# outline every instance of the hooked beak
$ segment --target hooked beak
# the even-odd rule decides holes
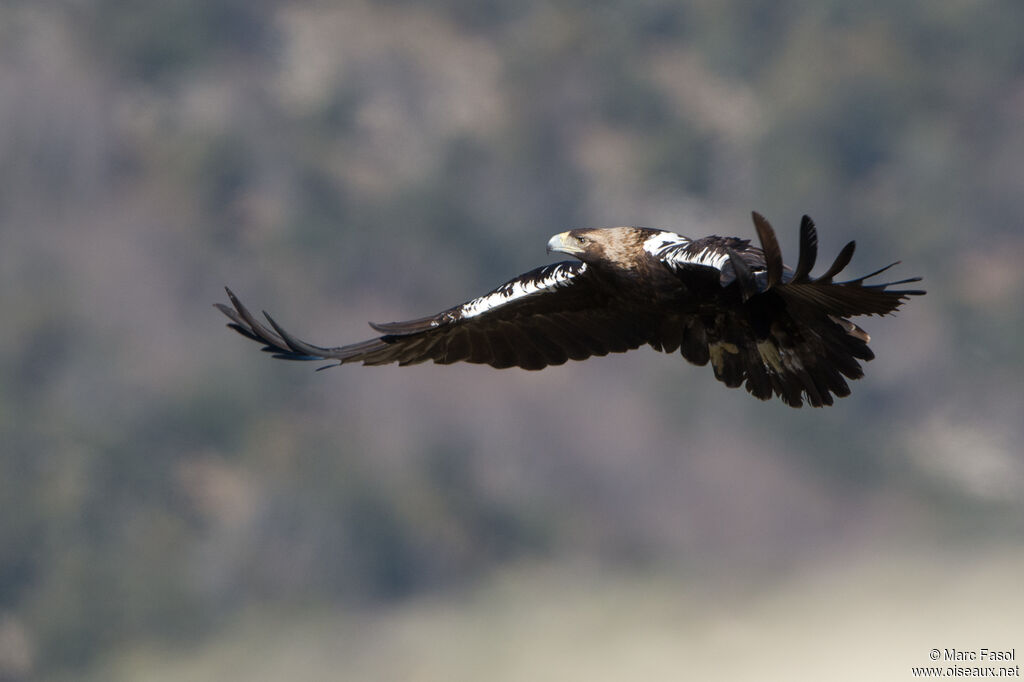
[[[568,232],[564,232],[555,235],[547,242],[547,253],[561,253],[573,256],[581,255],[582,251],[575,239],[571,238]]]

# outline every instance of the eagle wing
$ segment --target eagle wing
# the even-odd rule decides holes
[[[497,368],[518,367],[534,369],[636,348],[648,342],[655,322],[649,317],[618,307],[596,282],[584,262],[566,261],[537,268],[503,284],[487,294],[431,316],[405,321],[371,325],[381,336],[355,344],[330,348],[312,345],[293,336],[264,312],[269,327],[254,317],[228,288],[227,292],[232,305],[215,304],[231,321],[228,326],[246,337],[264,344],[263,350],[278,358],[297,360],[337,360],[336,365],[359,362],[368,365],[391,364],[408,365],[431,361],[442,365],[460,361],[487,364]]]
[[[704,295],[692,298],[704,304],[663,318],[651,345],[668,353],[678,349],[687,360],[700,366],[711,362],[716,378],[732,388],[744,385],[753,396],[766,400],[776,394],[791,406],[799,407],[805,397],[812,406],[832,405],[833,395],[842,397],[851,393],[845,379],[857,379],[864,375],[859,361],[875,357],[868,346],[870,336],[847,318],[863,315],[883,315],[893,312],[907,297],[926,293],[920,290],[888,288],[921,280],[917,277],[891,282],[866,284],[866,280],[884,272],[897,262],[862,277],[840,282],[833,280],[851,261],[856,243],[848,242],[825,273],[814,279],[809,275],[817,256],[817,234],[813,221],[805,215],[800,226],[800,252],[795,270],[785,266],[773,228],[760,214],[752,214],[761,245],[760,249],[741,239],[712,237],[696,241],[662,239],[651,252],[682,279],[688,289],[698,288]]]
[[[761,246],[756,248],[743,239],[714,237],[692,241],[669,232],[637,229],[645,239],[642,250],[679,278],[676,294],[653,294],[641,302],[636,295],[625,295],[583,262],[566,261],[537,268],[503,284],[487,294],[431,316],[400,322],[370,325],[381,335],[353,345],[328,348],[313,345],[294,337],[264,312],[268,325],[255,318],[228,289],[231,306],[215,304],[231,321],[228,326],[263,345],[263,350],[283,359],[336,361],[326,366],[358,362],[368,365],[465,362],[532,369],[633,349],[646,344],[666,353],[679,350],[686,359],[700,366],[711,362],[716,378],[731,387],[743,386],[761,400],[777,395],[790,406],[833,404],[833,396],[849,395],[848,380],[864,375],[859,361],[872,359],[868,335],[848,318],[892,313],[908,297],[925,293],[916,289],[892,289],[920,278],[874,284],[865,283],[896,263],[865,276],[837,283],[833,278],[849,264],[856,244],[849,242],[822,276],[810,277],[817,256],[817,234],[813,223],[806,215],[801,223],[799,260],[795,269],[786,268],[773,229],[761,215],[753,214]]]

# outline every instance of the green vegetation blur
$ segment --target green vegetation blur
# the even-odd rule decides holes
[[[0,679],[165,679],[235,679],[230,664],[184,673],[172,666],[199,651],[269,650],[278,639],[272,624],[301,622],[307,645],[389,617],[398,621],[380,661],[407,646],[433,673],[374,669],[358,637],[337,649],[361,666],[353,679],[496,679],[481,651],[508,662],[501,640],[544,648],[544,615],[524,619],[530,639],[508,637],[515,610],[565,597],[566,609],[628,604],[690,589],[746,594],[757,585],[785,583],[797,595],[806,567],[854,555],[869,573],[876,555],[909,548],[926,565],[938,552],[1017,557],[1024,541],[1024,273],[1024,3],[1008,1],[554,2],[507,0],[288,2],[273,0],[95,1],[13,0],[0,5],[0,611]],[[752,236],[751,209],[770,218],[792,265],[802,213],[818,223],[823,262],[856,238],[855,275],[901,258],[897,276],[922,275],[928,293],[891,318],[863,320],[877,355],[849,397],[822,411],[760,402],[716,382],[710,370],[646,350],[531,373],[471,366],[313,370],[309,365],[272,361],[230,330],[210,304],[224,299],[223,284],[314,344],[337,345],[373,336],[365,322],[419,317],[467,299],[544,262],[547,237],[568,228],[646,224],[686,234]],[[626,607],[620,624],[632,632],[667,618]],[[421,640],[437,623],[461,668]],[[883,575],[912,575],[918,560],[880,559]],[[507,586],[501,577],[523,565],[543,575]],[[706,597],[697,611],[722,624],[722,606]],[[500,679],[539,679],[511,665]],[[754,622],[770,629],[778,611],[766,610]]]

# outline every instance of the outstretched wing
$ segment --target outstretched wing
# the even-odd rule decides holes
[[[832,405],[833,396],[846,396],[851,391],[845,379],[858,379],[864,374],[859,361],[875,357],[867,344],[871,337],[847,318],[863,315],[883,315],[893,312],[907,297],[926,293],[920,290],[888,288],[921,280],[917,277],[892,282],[869,284],[865,281],[898,264],[893,263],[866,276],[837,283],[833,278],[848,265],[856,247],[853,241],[846,245],[826,272],[817,278],[809,277],[817,256],[817,234],[812,220],[805,215],[800,226],[800,253],[795,271],[785,267],[774,231],[763,216],[752,214],[762,247],[750,247],[746,241],[713,237],[696,241],[680,240],[677,244],[663,243],[661,260],[693,288],[695,282],[712,283],[717,290],[716,304],[664,320],[653,346],[667,352],[679,351],[690,361],[701,366],[711,362],[716,378],[731,387],[743,386],[761,400],[778,394],[788,405],[799,407],[805,398],[813,406]]]
[[[233,307],[216,303],[216,307],[232,320],[228,327],[264,345],[263,349],[278,358],[297,360],[338,360],[337,365],[358,362],[368,365],[398,364],[407,365],[431,361],[442,364],[460,361],[487,364],[500,369],[515,366],[532,369],[629,350],[647,342],[653,321],[616,307],[594,280],[585,263],[567,261],[538,268],[509,281],[485,295],[431,316],[412,320],[370,325],[382,335],[357,344],[331,348],[315,346],[292,336],[265,313],[269,328],[255,318],[231,292],[227,292]]]

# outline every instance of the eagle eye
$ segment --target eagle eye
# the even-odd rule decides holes
[[[589,240],[586,236],[580,235],[574,235],[574,239],[576,240],[578,244],[582,245],[586,244]]]

